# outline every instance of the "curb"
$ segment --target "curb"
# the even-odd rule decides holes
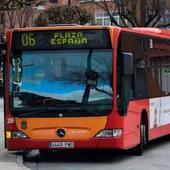
[[[23,162],[25,162],[23,160],[23,156],[21,155],[16,155],[16,162],[18,166],[24,170],[31,170],[31,169],[25,166]]]

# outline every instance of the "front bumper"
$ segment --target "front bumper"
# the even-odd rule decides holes
[[[70,148],[73,149],[111,149],[109,148],[116,149],[123,149],[123,142],[122,138],[92,138],[94,139],[82,140],[74,140],[74,148]],[[49,143],[52,142],[62,142],[61,140],[41,140],[23,139],[7,139],[7,149],[10,150],[24,150],[41,149],[55,149],[49,147]],[[63,142],[72,142],[70,139],[70,141],[66,140],[63,140]],[[61,149],[59,148],[55,148],[56,149]]]

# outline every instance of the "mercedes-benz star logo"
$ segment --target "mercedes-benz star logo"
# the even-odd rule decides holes
[[[57,135],[60,137],[64,137],[65,135],[65,130],[63,129],[58,129],[57,131]]]

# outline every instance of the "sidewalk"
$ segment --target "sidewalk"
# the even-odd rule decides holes
[[[7,151],[4,147],[4,124],[3,107],[3,100],[4,99],[0,98],[0,169],[3,170],[21,170],[26,169],[24,170],[29,170],[29,168],[25,167],[23,164],[23,160],[21,155],[17,155],[17,153],[15,152],[11,152]]]

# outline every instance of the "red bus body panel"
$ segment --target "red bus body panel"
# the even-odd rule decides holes
[[[117,103],[116,98],[116,83],[117,79],[116,74],[116,68],[118,41],[119,35],[122,29],[130,32],[141,33],[141,30],[136,29],[123,29],[116,27],[112,28],[109,28],[112,37],[113,57],[113,83],[114,81],[113,90],[114,95],[113,100],[113,108],[112,113],[107,116],[104,125],[102,124],[103,129],[122,129],[123,133],[121,137],[117,138],[97,138],[94,136],[90,138],[86,139],[73,139],[61,140],[55,139],[57,140],[51,139],[30,139],[32,138],[24,139],[6,139],[6,146],[8,150],[15,150],[38,149],[49,149],[49,142],[66,141],[74,141],[74,145],[75,145],[74,149],[107,149],[111,148],[116,149],[128,149],[134,147],[140,143],[140,123],[142,110],[146,110],[148,118],[148,127],[150,127],[150,112],[149,107],[150,109],[149,99],[135,100],[130,101],[128,107],[127,116],[120,116],[117,111],[116,107]],[[15,131],[20,130],[17,125],[16,119],[12,115],[10,112],[10,96],[9,87],[10,79],[9,75],[10,71],[10,59],[11,47],[12,31],[7,33],[7,54],[5,66],[6,66],[6,71],[5,75],[6,77],[5,104],[5,131]],[[148,135],[148,141],[170,133],[170,123],[156,128],[149,128]],[[148,31],[142,33],[146,35],[159,36],[155,33],[150,33],[148,29]],[[161,36],[165,38],[170,37],[168,34],[163,32]],[[100,29],[104,27],[102,27],[95,27]],[[47,28],[42,28],[42,30],[46,30]],[[56,28],[48,28],[54,30]],[[80,28],[84,30],[84,27]],[[72,29],[70,28],[64,28],[67,29]],[[32,30],[31,28],[27,30]],[[74,28],[77,29],[77,27]],[[95,118],[98,119],[98,117]]]

